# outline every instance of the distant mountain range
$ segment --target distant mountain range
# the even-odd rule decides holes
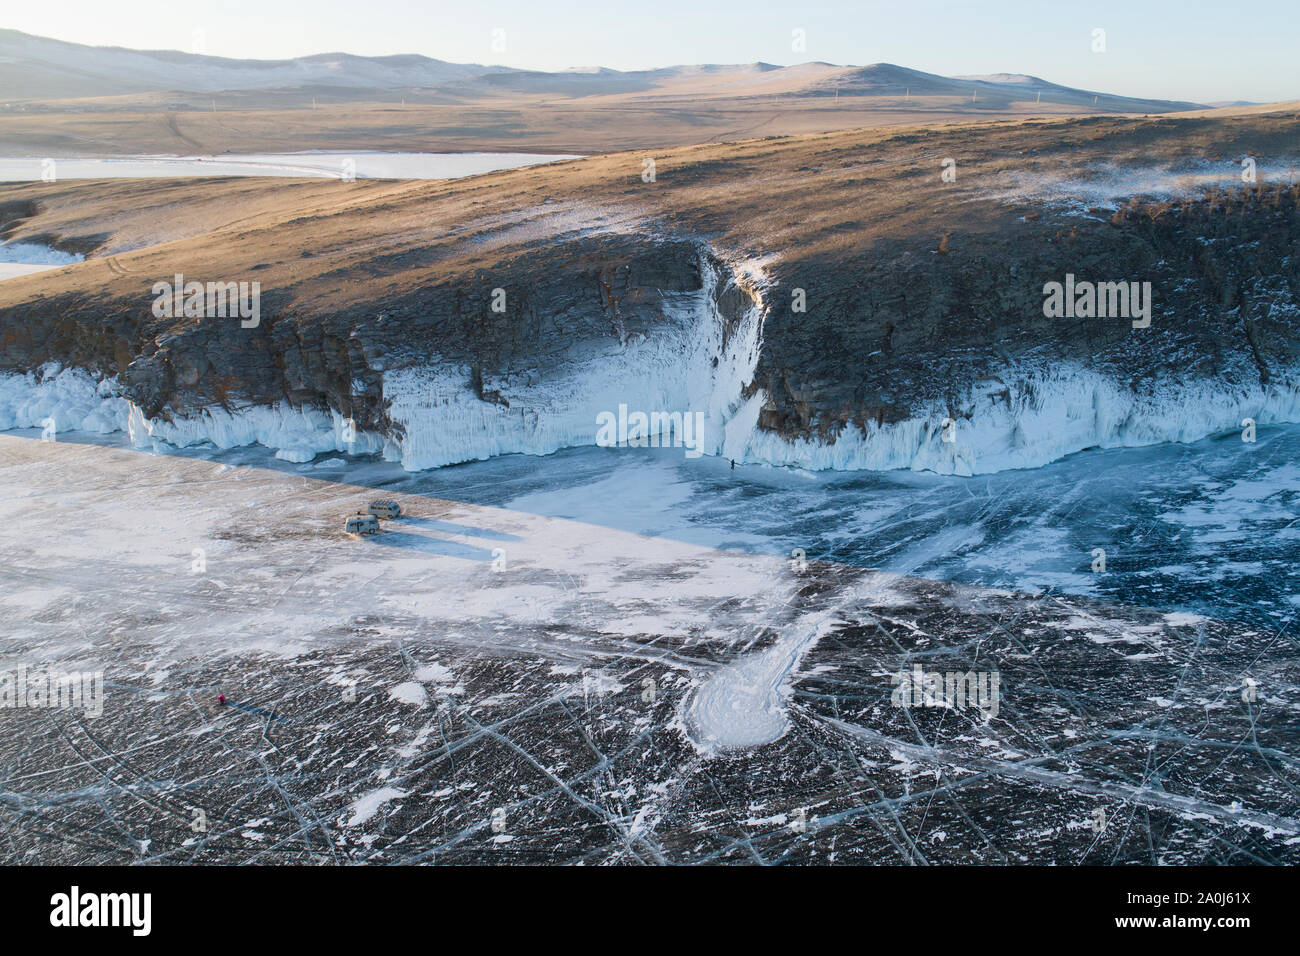
[[[0,87],[6,100],[99,97],[163,91],[208,92],[311,86],[330,86],[383,89],[436,86],[506,69],[453,64],[417,55],[367,57],[344,54],[324,54],[285,60],[234,59],[173,51],[143,51],[114,47],[96,47],[33,36],[17,31],[0,29]]]
[[[389,99],[405,90],[427,101],[465,104],[508,97],[582,98],[617,97],[649,102],[676,99],[829,98],[969,101],[970,110],[1004,110],[1017,104],[1052,103],[1111,112],[1151,113],[1203,108],[1201,104],[1133,98],[1071,88],[1022,74],[946,77],[884,63],[858,67],[816,62],[784,67],[769,64],[677,66],[645,71],[621,71],[599,68],[546,72],[473,64],[455,64],[415,54],[372,57],[333,53],[281,60],[234,59],[173,51],[144,51],[115,47],[96,47],[29,35],[15,30],[0,30],[0,97],[8,104],[36,101],[248,92],[319,94],[334,100]]]

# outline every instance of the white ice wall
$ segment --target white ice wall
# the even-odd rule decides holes
[[[538,382],[528,375],[487,380],[483,387],[501,392],[511,407],[477,399],[472,386],[472,370],[466,366],[431,364],[384,373],[383,393],[402,435],[393,440],[363,431],[347,442],[340,413],[287,405],[248,406],[231,411],[215,406],[171,421],[149,417],[120,395],[115,380],[95,381],[87,372],[51,364],[30,375],[0,375],[0,429],[40,427],[52,417],[57,431],[128,432],[136,447],[186,446],[210,442],[221,449],[260,443],[287,461],[304,462],[325,451],[381,452],[415,470],[512,453],[549,454],[561,448],[596,444],[598,414],[627,406],[630,411],[704,413],[703,453],[718,453],[728,421],[740,406],[740,389],[751,380],[758,358],[762,311],[756,306],[741,317],[724,343],[724,326],[713,297],[721,277],[709,258],[702,254],[702,289],[689,293],[665,294],[662,306],[668,321],[650,336],[633,336],[625,343],[587,349]]]
[[[597,444],[597,416],[604,412],[617,415],[621,403],[630,411],[704,413],[704,453],[716,454],[722,446],[726,424],[740,406],[741,388],[752,379],[758,356],[762,311],[753,306],[737,323],[723,348],[724,326],[713,295],[722,278],[706,257],[702,261],[702,289],[691,293],[664,294],[663,309],[669,321],[647,337],[638,337],[575,357],[536,382],[524,374],[484,381],[484,388],[499,392],[510,406],[479,400],[472,389],[472,371],[468,366],[430,365],[385,372],[383,390],[391,419],[401,428],[400,455],[404,468],[415,470],[512,453],[549,454],[561,448]]]
[[[345,440],[344,419],[336,412],[294,408],[282,403],[272,406],[249,406],[232,412],[215,406],[194,417],[179,417],[174,421],[147,418],[139,408],[120,395],[116,379],[98,381],[82,369],[64,369],[52,362],[33,374],[0,374],[0,431],[16,428],[44,428],[52,421],[55,434],[70,431],[101,433],[127,431],[135,447],[152,448],[157,445],[186,446],[210,442],[222,449],[259,443],[276,451],[277,457],[291,461],[308,461],[321,452],[351,450],[359,454],[384,450],[387,443],[383,437],[359,431],[352,442]]]
[[[51,421],[55,432],[78,431],[102,434],[126,429],[130,410],[129,403],[117,396],[116,383],[110,379],[100,383],[81,369],[64,369],[56,363],[50,363],[34,374],[0,374],[0,430],[19,428],[46,428]]]
[[[820,470],[907,469],[966,475],[1036,467],[1083,449],[1191,441],[1240,428],[1245,417],[1260,425],[1300,421],[1300,392],[1295,385],[1235,386],[1212,380],[1163,385],[1149,394],[1135,394],[1104,375],[1076,365],[1003,372],[1010,399],[1001,396],[1002,384],[973,393],[961,405],[974,413],[957,421],[951,443],[941,440],[946,409],[937,404],[895,424],[844,427],[835,442],[792,441],[757,427],[765,393],[741,400],[742,388],[752,380],[761,347],[762,311],[757,305],[739,319],[723,346],[724,325],[712,295],[723,277],[704,256],[704,284],[698,292],[666,295],[663,306],[669,321],[650,336],[587,349],[542,377],[537,372],[488,379],[483,387],[502,393],[510,407],[476,398],[470,368],[435,364],[384,372],[383,393],[399,432],[393,438],[360,432],[349,442],[339,413],[278,404],[229,410],[214,408],[175,421],[151,420],[119,395],[115,381],[98,382],[84,371],[49,365],[33,375],[0,375],[0,429],[42,427],[52,418],[56,431],[128,432],[136,446],[212,444],[222,448],[261,443],[286,460],[304,462],[325,451],[381,452],[411,471],[509,453],[548,454],[561,448],[596,444],[598,415],[626,405],[630,411],[704,413],[704,452],[742,461]]]
[[[1300,388],[1280,385],[1234,388],[1213,380],[1164,386],[1149,394],[1135,394],[1107,377],[1079,366],[1055,366],[1051,370],[1002,374],[1011,392],[1010,402],[997,395],[1002,386],[972,395],[962,406],[975,409],[971,419],[959,418],[951,432],[954,442],[944,442],[942,424],[949,412],[939,404],[894,424],[844,427],[834,443],[792,441],[756,427],[757,417],[766,396],[760,391],[737,417],[725,453],[738,460],[795,466],[813,470],[906,469],[968,475],[1037,467],[1086,448],[1136,446],[1167,442],[1188,442],[1240,428],[1244,418],[1253,418],[1258,425],[1300,421]],[[755,423],[744,431],[742,421]]]

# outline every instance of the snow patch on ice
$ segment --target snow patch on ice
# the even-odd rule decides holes
[[[397,685],[390,689],[389,694],[390,699],[417,706],[424,707],[428,702],[428,694],[424,687],[417,681],[408,681]]]
[[[756,747],[775,741],[784,735],[790,726],[786,711],[790,680],[803,658],[819,640],[833,629],[836,619],[834,613],[827,612],[806,617],[787,627],[774,644],[759,652],[747,655],[720,668],[692,695],[686,707],[683,722],[691,740],[702,753],[711,754],[724,750]]]
[[[454,675],[451,669],[437,662],[431,662],[421,665],[415,669],[414,676],[419,681],[437,684],[445,684],[453,682]]]
[[[350,805],[352,815],[345,825],[351,827],[362,825],[371,819],[383,805],[393,800],[406,796],[406,791],[391,787],[385,787],[370,792],[359,798]]]

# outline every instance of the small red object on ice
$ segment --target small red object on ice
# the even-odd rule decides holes
[[[224,694],[220,694],[218,698],[219,703],[224,706],[227,702]]]

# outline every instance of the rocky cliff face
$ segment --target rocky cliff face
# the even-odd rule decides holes
[[[529,369],[542,370],[569,351],[604,341],[615,343],[652,333],[662,315],[661,294],[699,290],[701,281],[697,246],[687,241],[634,239],[595,247],[573,244],[536,250],[527,257],[501,263],[494,277],[468,275],[357,309],[322,317],[295,314],[283,291],[262,296],[260,326],[251,330],[228,318],[169,319],[152,316],[150,295],[141,295],[136,306],[75,295],[43,300],[39,306],[5,310],[0,362],[7,369],[26,369],[53,360],[121,378],[125,395],[151,415],[182,414],[223,402],[318,404],[332,407],[374,426],[385,420],[379,392],[382,372],[420,362],[433,355],[474,369],[476,382]],[[503,311],[492,311],[494,288],[505,289]]]
[[[752,376],[758,332],[757,292],[702,242],[662,236],[629,236],[554,243],[482,270],[326,316],[297,313],[282,293],[263,297],[261,323],[245,329],[236,318],[155,318],[146,299],[137,307],[95,315],[89,301],[78,297],[59,298],[6,323],[0,365],[26,371],[53,360],[115,381],[117,394],[134,406],[137,421],[184,422],[220,410],[237,415],[246,407],[286,406],[330,412],[374,446],[385,442],[412,467],[428,467],[514,449],[545,453],[573,444],[590,444],[596,432],[594,414],[628,403],[646,412],[707,410],[719,426]],[[521,449],[500,433],[518,430]],[[337,447],[353,445],[340,429]],[[430,430],[449,432],[440,442]]]
[[[319,434],[298,444],[294,457],[345,446],[344,425],[415,468],[512,451],[542,452],[595,441],[594,415],[619,407],[704,412],[712,429],[706,450],[735,458],[820,468],[911,467],[963,473],[1032,466],[1089,446],[1197,439],[1242,422],[1300,421],[1300,185],[1282,176],[1208,187],[1133,184],[1127,200],[1110,193],[1090,203],[998,192],[1008,177],[1055,176],[1064,194],[1095,195],[1098,158],[1160,147],[1163,163],[1192,162],[1173,150],[1227,153],[1249,139],[1267,144],[1300,128],[1293,116],[1237,129],[1196,121],[1077,121],[1027,130],[997,126],[890,136],[867,144],[843,134],[690,151],[662,168],[665,187],[640,182],[626,156],[501,174],[456,184],[369,184],[349,193],[327,185],[161,185],[137,197],[167,210],[185,202],[212,218],[226,189],[248,204],[262,188],[281,205],[262,219],[206,222],[188,237],[94,260],[0,288],[0,369],[26,373],[52,360],[112,381],[135,411],[151,436],[195,441],[212,432],[185,422],[267,408],[307,410]],[[155,318],[149,284],[177,272],[262,281],[261,321],[249,329],[233,318]],[[10,234],[40,234],[93,253],[103,215],[86,196],[112,207],[112,190],[79,190],[81,222],[45,207],[65,195],[31,186],[0,201]],[[1124,282],[1149,308],[1149,325],[1127,315],[1045,311],[1046,287]],[[979,147],[988,159],[963,165],[964,192],[938,181],[939,164],[917,146],[941,135],[963,156]],[[235,427],[228,440],[282,441]]]
[[[269,313],[255,335],[231,321],[201,320],[169,333],[119,371],[130,398],[150,414],[187,413],[210,404],[235,399],[266,403],[283,400],[332,408],[355,420],[360,427],[380,429],[391,426],[383,398],[384,373],[433,363],[467,370],[464,384],[480,401],[509,405],[505,392],[548,381],[577,356],[618,348],[661,332],[667,323],[664,298],[702,289],[700,252],[696,244],[681,240],[632,237],[595,243],[559,243],[501,262],[488,272],[462,276],[400,296],[319,318],[280,312],[273,298],[262,306]],[[153,332],[147,325],[137,335],[147,341]]]
[[[1229,389],[1295,383],[1300,361],[1300,188],[1277,186],[1224,191],[1167,201],[1133,199],[1120,207],[1067,216],[1033,213],[1006,232],[951,232],[945,242],[891,242],[833,267],[773,268],[786,286],[806,288],[808,312],[792,312],[790,293],[773,297],[755,381],[767,394],[760,425],[787,437],[832,441],[846,425],[857,429],[904,420],[933,405],[956,418],[972,418],[971,389],[983,385],[994,400],[1014,385],[1018,373],[1067,363],[1087,368],[1137,391],[1160,384],[1213,378]],[[1151,327],[1137,330],[1125,317],[1045,317],[1043,285],[1064,282],[1068,273],[1081,282],[1150,282],[1152,301]]]

